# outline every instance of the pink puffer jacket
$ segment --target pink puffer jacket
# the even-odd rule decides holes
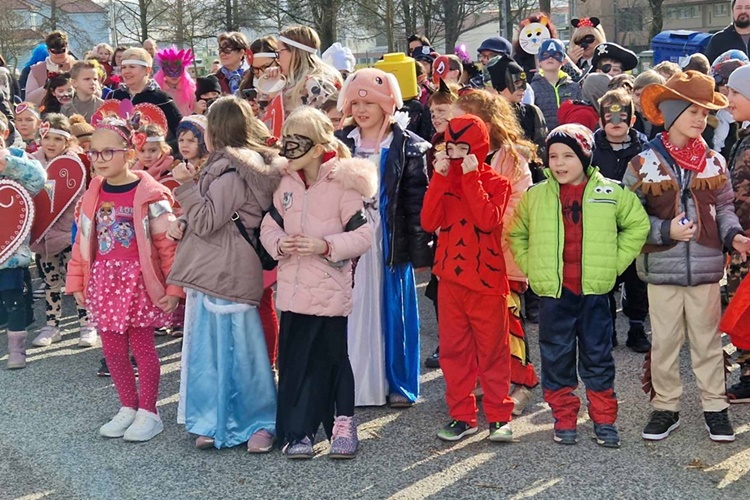
[[[509,281],[514,281],[526,283],[527,279],[523,273],[515,262],[507,240],[507,231],[516,206],[524,194],[532,184],[532,176],[526,159],[520,154],[520,171],[516,170],[514,159],[506,147],[496,152],[492,160],[492,168],[497,172],[510,180],[512,187],[511,195],[505,212],[503,218],[503,235],[502,248],[505,259],[507,276]]]
[[[351,259],[365,253],[371,246],[373,235],[364,211],[363,198],[373,198],[377,191],[377,176],[375,167],[370,161],[353,159],[340,160],[335,158],[322,165],[316,182],[307,189],[298,173],[282,168],[283,177],[273,199],[274,208],[283,220],[283,228],[275,221],[272,212],[266,215],[261,226],[261,241],[270,254],[279,261],[276,305],[279,310],[311,315],[332,317],[349,315],[352,308],[352,278]],[[281,255],[279,251],[279,240],[284,237],[302,234],[323,239],[327,242],[330,252],[328,257],[318,256]]]

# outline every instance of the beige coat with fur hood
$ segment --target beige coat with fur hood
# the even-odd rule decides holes
[[[376,166],[367,160],[333,158],[322,165],[316,181],[307,187],[298,173],[284,169],[281,183],[274,196],[274,209],[264,218],[261,228],[261,241],[272,256],[279,261],[276,305],[279,310],[310,315],[332,317],[349,316],[352,308],[352,259],[365,253],[372,244],[373,232],[364,212],[363,197],[369,199],[375,196],[377,189]],[[278,247],[281,238],[303,234],[325,240],[329,248],[328,255],[301,256],[281,254]],[[277,219],[283,220],[283,225],[278,224]]]
[[[178,246],[174,264],[168,278],[168,283],[200,291],[211,296],[239,303],[258,305],[263,293],[263,271],[257,253],[242,236],[232,219],[233,212],[238,212],[242,223],[251,237],[260,224],[263,212],[271,206],[273,194],[279,184],[280,178],[279,168],[285,160],[275,155],[265,158],[258,153],[247,149],[226,148],[212,153],[207,160],[197,183],[187,183],[176,189],[174,194],[183,211],[182,219],[187,223],[183,238]]]

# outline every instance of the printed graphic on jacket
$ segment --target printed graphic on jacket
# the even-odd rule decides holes
[[[98,251],[99,255],[106,255],[113,251],[118,246],[124,249],[129,249],[134,246],[135,233],[133,222],[133,206],[118,206],[113,201],[104,201],[97,210],[96,219],[98,246]]]

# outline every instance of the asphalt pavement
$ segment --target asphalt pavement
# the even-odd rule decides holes
[[[289,462],[278,451],[262,456],[247,454],[243,448],[202,451],[193,448],[193,438],[176,422],[181,340],[164,337],[155,339],[163,363],[159,407],[166,430],[151,442],[138,444],[100,438],[97,429],[117,412],[119,404],[110,379],[97,377],[101,348],[76,348],[78,331],[71,297],[65,301],[64,340],[49,347],[28,349],[28,368],[18,371],[6,371],[7,347],[4,331],[0,340],[0,499],[112,499],[378,498],[637,499],[692,499],[737,498],[745,495],[750,485],[750,405],[733,406],[729,411],[738,437],[734,443],[718,444],[708,440],[687,350],[683,348],[681,370],[685,387],[680,429],[662,443],[647,443],[639,436],[651,410],[639,384],[643,357],[624,347],[627,320],[619,318],[620,346],[614,350],[617,369],[616,389],[620,404],[618,423],[623,447],[618,450],[599,448],[591,438],[594,433],[583,404],[579,419],[579,443],[575,446],[559,446],[552,441],[552,417],[538,387],[526,412],[512,423],[516,443],[489,443],[483,415],[480,432],[456,444],[440,442],[434,433],[448,421],[441,370],[422,370],[422,397],[412,409],[363,408],[356,413],[361,443],[359,455],[352,461],[331,461],[324,456],[328,446],[319,432],[316,458],[307,462]],[[422,296],[426,275],[420,275],[420,298],[422,357],[429,356],[436,344],[436,323],[431,303]],[[539,360],[536,325],[528,326],[532,358]],[[37,318],[43,318],[44,301],[36,301]],[[39,320],[32,328],[28,343],[41,324]],[[735,365],[730,381],[738,378]]]

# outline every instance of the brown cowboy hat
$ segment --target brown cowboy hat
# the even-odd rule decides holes
[[[664,124],[664,117],[658,106],[662,102],[668,100],[683,100],[711,110],[717,110],[727,107],[728,101],[724,95],[714,91],[715,81],[709,76],[692,70],[673,75],[665,84],[650,84],[644,88],[641,97],[641,107],[647,120],[653,124],[659,126]]]

